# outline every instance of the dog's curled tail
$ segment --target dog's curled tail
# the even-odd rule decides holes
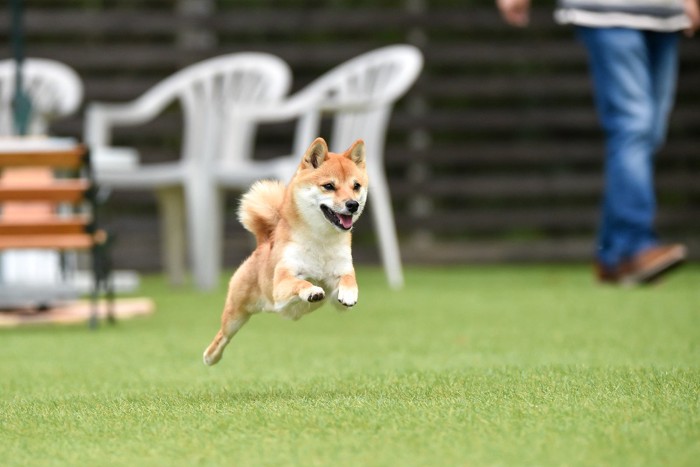
[[[257,243],[260,244],[269,239],[280,217],[280,208],[282,204],[284,196],[285,188],[281,182],[269,180],[263,180],[255,183],[243,197],[238,210],[238,216],[239,220],[246,229],[255,235]]]

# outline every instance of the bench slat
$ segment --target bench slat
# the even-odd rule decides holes
[[[60,218],[54,216],[44,219],[16,219],[8,220],[0,218],[0,236],[35,235],[52,235],[81,234],[85,233],[89,220],[84,216],[78,216],[70,218]]]
[[[79,168],[85,163],[84,158],[86,151],[85,146],[76,146],[75,148],[57,151],[25,151],[9,153],[0,152],[0,167],[27,167],[44,166],[56,168]]]
[[[84,199],[85,195],[90,185],[86,180],[61,180],[50,184],[22,185],[18,185],[14,186],[6,183],[0,184],[0,202],[13,201],[35,201],[58,202],[67,202],[76,203]]]
[[[83,234],[57,235],[0,235],[0,250],[5,249],[32,249],[36,248],[40,249],[77,250],[89,249],[96,243],[93,235],[85,233]]]

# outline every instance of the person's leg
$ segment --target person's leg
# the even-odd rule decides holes
[[[679,43],[680,35],[675,32],[646,32],[645,37],[650,60],[651,73],[654,104],[654,147],[656,151],[664,144],[670,115],[675,97],[679,58]]]
[[[655,245],[656,239],[652,229],[656,206],[653,183],[653,154],[657,144],[657,135],[654,129],[656,123],[654,77],[644,31],[620,28],[591,28],[579,27],[576,31],[588,50],[597,108],[606,139],[605,182],[602,207],[602,216],[598,241],[598,259],[605,267],[613,269],[640,251]]]

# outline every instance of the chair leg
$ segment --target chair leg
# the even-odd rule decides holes
[[[185,237],[184,202],[182,190],[178,188],[159,189],[157,193],[161,218],[160,226],[162,243],[161,244],[161,255],[166,273],[171,284],[176,286],[184,284],[186,271],[186,246]]]
[[[88,325],[90,329],[95,329],[98,327],[99,319],[99,290],[101,281],[100,276],[100,264],[99,245],[93,245],[91,249],[93,284],[90,302],[90,315]]]
[[[221,268],[221,240],[223,228],[221,217],[223,209],[221,199],[221,195],[212,182],[208,183],[205,177],[193,177],[185,187],[185,195],[190,256],[195,284],[201,290],[210,290],[218,285]]]
[[[372,212],[375,230],[379,238],[380,253],[389,285],[394,289],[398,289],[402,287],[404,283],[400,253],[390,196],[386,177],[382,169],[377,169],[373,171],[371,181],[372,185],[369,196],[371,199],[371,204],[370,208]]]

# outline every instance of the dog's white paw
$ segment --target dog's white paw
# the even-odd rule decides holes
[[[311,286],[313,287],[308,287],[304,289],[299,292],[299,297],[303,300],[311,303],[320,301],[325,298],[325,293],[323,289],[317,286]]]
[[[211,355],[206,351],[205,351],[203,355],[203,361],[205,365],[210,366],[214,365],[219,362],[222,356],[222,353]]]
[[[344,287],[340,286],[338,290],[338,300],[343,306],[348,307],[352,307],[357,303],[358,299],[358,287]]]

